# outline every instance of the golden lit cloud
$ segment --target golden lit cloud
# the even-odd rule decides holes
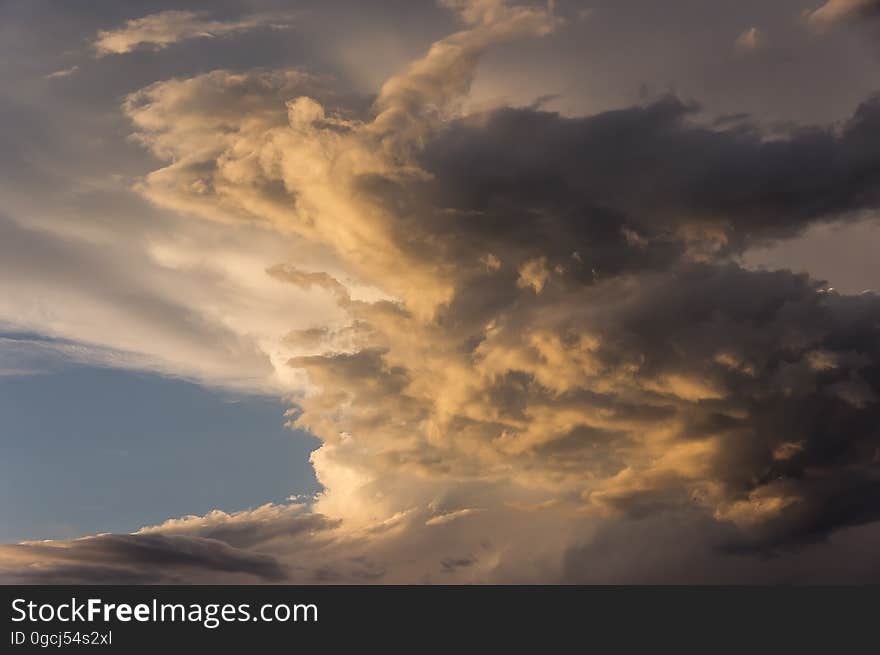
[[[202,581],[223,574],[235,580],[532,582],[561,579],[584,566],[578,548],[657,520],[686,521],[708,544],[763,551],[795,545],[876,519],[876,481],[877,297],[828,294],[805,274],[747,270],[734,262],[752,244],[796,234],[806,226],[876,205],[878,102],[868,102],[835,130],[795,130],[771,139],[755,126],[703,125],[697,108],[669,95],[644,105],[574,119],[529,106],[468,113],[465,107],[481,56],[497,45],[549,36],[562,27],[551,5],[515,5],[496,0],[446,0],[461,25],[384,83],[370,102],[343,94],[329,78],[299,70],[219,70],[155,82],[127,95],[121,106],[138,142],[159,162],[133,186],[139,195],[173,218],[180,231],[148,239],[144,273],[125,285],[147,287],[179,324],[202,326],[201,332],[170,328],[139,304],[120,318],[107,298],[84,298],[113,330],[57,312],[57,333],[160,359],[208,382],[247,385],[291,397],[290,423],[322,440],[311,460],[323,489],[310,507],[271,504],[244,512],[183,517],[122,536],[52,544],[22,544],[0,548],[0,572],[10,579],[29,557],[60,577],[67,566],[91,566],[98,552],[111,566],[107,577],[127,572],[164,581],[177,574]],[[160,48],[183,39],[250,29],[257,23],[216,23],[187,12],[162,12],[99,35],[99,53],[124,53],[141,44]],[[752,51],[764,44],[763,33],[753,27],[738,37],[737,48]],[[156,566],[155,550],[175,562],[168,571]]]
[[[288,26],[277,16],[252,16],[230,21],[212,20],[203,12],[169,10],[129,20],[121,28],[99,31],[94,41],[93,46],[97,56],[116,55],[128,53],[140,47],[145,47],[159,50],[184,40],[200,38],[211,38],[264,27],[284,28]]]

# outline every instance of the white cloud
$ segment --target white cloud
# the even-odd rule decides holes
[[[280,244],[273,232],[251,226],[207,226],[199,222],[169,223],[137,240],[110,232],[101,234],[101,244],[42,229],[28,228],[0,219],[0,273],[3,279],[3,292],[0,296],[0,319],[8,331],[36,332],[55,340],[5,345],[25,350],[44,362],[50,354],[87,364],[149,370],[244,391],[287,394],[305,389],[304,378],[285,364],[288,358],[305,352],[284,338],[291,330],[343,319],[334,296],[321,289],[303,290],[272,277],[266,270],[268,265],[283,262],[297,251],[291,244]]]

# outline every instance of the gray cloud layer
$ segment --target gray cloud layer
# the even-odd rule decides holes
[[[287,576],[284,570],[274,557],[234,548],[221,541],[187,536],[150,535],[101,535],[63,544],[41,543],[23,544],[1,547],[4,565],[0,572],[4,583],[32,584],[123,583],[135,584],[180,582],[199,578],[209,580],[216,576],[242,575],[245,579],[253,577],[263,581],[281,581]]]

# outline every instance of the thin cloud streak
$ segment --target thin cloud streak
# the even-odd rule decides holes
[[[99,31],[92,45],[97,57],[126,54],[140,48],[160,50],[182,41],[193,39],[221,37],[227,35],[262,28],[285,29],[291,27],[282,16],[272,15],[247,16],[240,19],[227,21],[210,19],[205,12],[168,10],[139,18],[128,20],[121,28]]]

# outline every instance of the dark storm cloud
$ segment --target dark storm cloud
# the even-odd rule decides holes
[[[729,550],[726,545],[739,537],[732,526],[718,523],[691,511],[665,513],[638,520],[625,520],[609,526],[594,539],[570,549],[565,555],[562,578],[570,583],[585,584],[719,584],[726,585],[761,584],[855,584],[876,583],[880,578],[880,567],[874,554],[880,546],[880,523],[840,530],[825,541],[770,555],[755,556]]]
[[[877,0],[865,0],[859,4],[854,11],[854,13],[863,18],[875,18],[880,16],[880,2]]]
[[[707,478],[721,484],[732,501],[727,519],[751,524],[749,515],[737,516],[737,502],[752,499],[740,508],[760,510],[761,500],[754,499],[763,490],[790,503],[774,519],[749,526],[750,539],[739,546],[760,548],[821,538],[840,526],[871,522],[880,518],[880,301],[877,295],[846,296],[817,292],[817,282],[785,272],[749,272],[734,266],[698,266],[678,271],[658,286],[651,286],[623,312],[606,318],[609,340],[598,353],[611,361],[623,353],[638,352],[644,357],[642,372],[648,379],[693,376],[717,390],[695,403],[672,402],[683,423],[681,440],[715,434],[719,440]],[[625,511],[641,512],[642,496],[622,494],[614,502]],[[655,489],[649,498],[653,504],[665,504]]]
[[[134,534],[107,534],[68,541],[27,542],[0,546],[0,580],[9,583],[37,583],[76,584],[80,583],[141,584],[224,581],[229,583],[296,581],[367,581],[380,579],[386,573],[382,565],[362,554],[352,555],[349,550],[334,548],[340,521],[305,510],[301,504],[271,504],[230,514],[215,509],[204,516],[188,516],[143,528]]]
[[[833,220],[843,214],[875,207],[880,199],[880,129],[880,100],[868,99],[841,128],[794,127],[786,134],[774,136],[743,120],[726,130],[700,126],[698,109],[671,96],[656,103],[583,118],[570,118],[530,109],[505,109],[458,121],[428,147],[422,161],[434,176],[424,190],[439,211],[428,230],[440,232],[450,243],[451,256],[467,254],[474,243],[500,256],[541,251],[555,262],[571,263],[571,254],[577,250],[586,263],[582,270],[606,274],[666,266],[688,250],[695,256],[733,254],[763,240],[790,237],[815,221]]]
[[[12,567],[7,565],[0,573],[0,578],[9,583],[144,583],[172,582],[176,580],[215,574],[240,574],[268,581],[276,581],[285,578],[284,570],[274,557],[232,547],[220,541],[196,537],[155,534],[136,534],[132,535],[100,535],[62,544],[33,542],[2,547],[4,560],[38,562],[40,566]]]

